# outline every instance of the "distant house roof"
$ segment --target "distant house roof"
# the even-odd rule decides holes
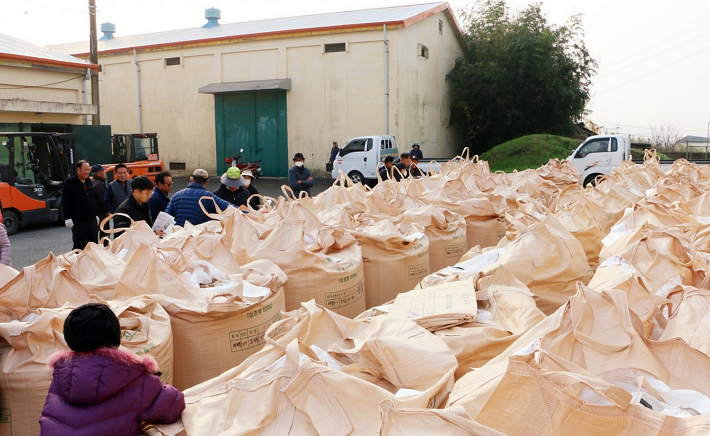
[[[294,36],[319,32],[343,32],[361,29],[368,30],[385,24],[389,27],[407,27],[437,13],[444,11],[457,32],[457,36],[463,43],[463,34],[447,1],[414,5],[391,7],[309,15],[226,24],[206,28],[202,27],[119,37],[98,42],[98,51],[102,54],[120,53],[135,50],[177,47],[188,44],[218,42],[235,42],[240,40]],[[88,41],[69,44],[51,46],[54,50],[78,56],[88,56]]]
[[[77,68],[84,69],[88,67],[98,69],[98,65],[93,65],[86,61],[45,47],[38,46],[28,42],[0,33],[0,60],[11,61],[62,67],[69,68]]]
[[[687,135],[677,141],[680,143],[706,143],[710,142],[710,138],[697,136]]]

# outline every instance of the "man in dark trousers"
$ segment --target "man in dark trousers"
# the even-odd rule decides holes
[[[72,229],[73,249],[83,250],[88,242],[98,243],[98,230],[96,206],[92,181],[88,178],[92,167],[86,160],[81,160],[76,163],[76,175],[70,177],[65,181],[62,191],[62,202],[65,221],[65,225]]]
[[[330,158],[329,161],[331,164],[334,162],[337,157],[340,150],[337,141],[333,141]]]
[[[97,215],[99,219],[99,223],[109,215],[109,210],[105,205],[105,201],[104,201],[106,189],[105,168],[101,165],[98,164],[91,167],[91,173],[93,173],[92,185],[93,183],[95,201],[97,210]],[[100,238],[108,237],[109,235],[100,230]]]
[[[114,167],[114,172],[116,180],[112,181],[107,187],[105,195],[105,204],[111,213],[115,213],[117,207],[130,197],[131,193],[132,193],[131,182],[128,178],[128,169],[126,165],[121,162]]]
[[[288,170],[289,184],[295,195],[297,199],[302,191],[310,195],[310,189],[314,184],[314,180],[310,172],[311,171],[304,167],[305,159],[302,153],[296,153],[293,158],[294,166]]]

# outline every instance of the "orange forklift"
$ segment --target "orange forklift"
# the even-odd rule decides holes
[[[15,234],[19,228],[30,224],[63,222],[62,203],[61,191],[64,180],[74,173],[74,133],[54,133],[0,132],[0,197],[3,219],[9,235]]]
[[[135,178],[139,176],[147,176],[155,184],[155,174],[164,170],[164,165],[158,156],[158,138],[157,133],[135,133],[131,134],[116,134],[112,135],[112,145],[113,163],[104,165],[107,173],[113,175],[113,170],[116,164],[120,163],[124,163],[128,168],[130,178]]]

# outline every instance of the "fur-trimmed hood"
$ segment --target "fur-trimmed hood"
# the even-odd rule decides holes
[[[90,352],[77,352],[70,350],[57,352],[51,355],[48,364],[53,370],[57,363],[80,358],[87,358],[97,356],[103,356],[124,364],[128,366],[135,364],[144,366],[146,370],[151,373],[155,373],[159,371],[157,363],[153,357],[149,355],[139,356],[130,352],[115,348],[100,348]]]
[[[107,348],[101,348],[91,352],[82,352],[66,351],[55,353],[50,357],[49,364],[54,370],[54,380],[62,380],[57,385],[59,395],[69,402],[77,405],[97,403],[116,393],[133,380],[141,376],[145,373],[155,373],[159,370],[156,362],[152,356],[140,356],[119,349]]]

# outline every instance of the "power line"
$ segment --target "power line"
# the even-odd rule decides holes
[[[699,28],[703,28],[710,24],[710,21],[701,24],[695,27],[689,29],[684,32],[668,38],[664,37],[661,41],[641,50],[628,55],[625,55],[621,61],[617,62],[613,62],[614,64],[626,61],[630,59],[638,56],[655,48],[659,45],[671,41],[687,34]],[[678,45],[682,45],[682,43]]]
[[[617,126],[625,127],[629,128],[633,128],[649,130],[653,130],[655,128],[651,127],[646,127],[630,125],[620,123],[612,122],[605,122],[600,120],[596,120],[594,124],[601,124]],[[708,130],[706,129],[694,129],[678,128],[678,130],[683,131],[700,131],[705,132]]]
[[[674,50],[679,47],[686,44],[709,35],[710,35],[710,31],[697,37],[677,45],[669,48],[663,51],[649,57],[645,58],[623,67],[616,70],[611,71],[611,72],[598,75],[597,77],[604,77],[615,74],[619,72],[643,62],[647,61],[667,52]]]
[[[593,96],[601,95],[602,94],[634,82],[638,80],[661,70],[674,65],[684,60],[694,56],[706,50],[710,49],[710,46],[704,48],[678,60],[675,61],[660,67],[647,73],[637,77],[631,80],[618,85],[596,93]]]
[[[85,77],[85,75],[80,75],[64,80],[50,83],[41,85],[19,85],[12,87],[0,87],[0,89],[15,89],[36,88],[40,88],[52,85],[59,84],[71,81],[76,79]]]

